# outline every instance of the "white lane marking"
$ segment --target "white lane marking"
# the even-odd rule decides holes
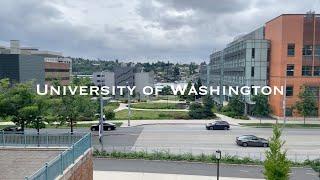
[[[249,171],[245,170],[238,170],[241,172],[249,173]]]

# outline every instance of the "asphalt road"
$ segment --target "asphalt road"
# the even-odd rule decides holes
[[[216,176],[216,168],[217,168],[215,164],[195,163],[181,162],[159,161],[133,160],[126,160],[104,159],[94,159],[94,171],[113,171],[136,172],[154,173],[175,174],[197,175],[210,176]],[[263,168],[260,166],[231,165],[230,165],[221,164],[220,169],[220,175],[223,177],[232,177],[249,178],[264,179],[263,174]],[[290,180],[318,180],[317,174],[311,169],[307,168],[292,168],[290,175]]]
[[[105,150],[122,150],[120,151],[141,150],[153,151],[158,150],[168,150],[173,153],[181,153],[190,152],[194,154],[202,154],[200,153],[210,154],[218,149],[222,151],[223,154],[234,155],[264,160],[264,153],[268,148],[256,147],[240,147],[235,144],[235,137],[246,134],[253,134],[260,137],[269,138],[272,134],[272,128],[260,128],[232,126],[230,131],[217,130],[213,131],[209,131],[205,129],[204,125],[191,125],[185,124],[163,125],[149,125],[126,128],[118,128],[114,131],[106,131],[103,139]],[[282,139],[286,141],[285,146],[289,158],[294,161],[302,161],[306,159],[313,159],[320,158],[320,143],[319,139],[320,135],[320,129],[294,129],[288,128],[283,131]],[[97,132],[93,132],[93,144],[95,148],[101,148],[98,139]],[[50,133],[59,132],[59,133],[68,131],[68,129],[46,129],[41,132],[47,131]],[[75,130],[75,132],[90,132],[88,128],[80,128]]]
[[[272,128],[259,128],[232,126],[230,131],[217,130],[215,131],[209,131],[204,128],[204,125],[179,125],[147,125],[138,127],[124,128],[119,128],[115,131],[107,132],[104,139],[105,149],[108,150],[145,150],[149,151],[162,150],[168,150],[173,153],[178,153],[191,152],[194,154],[202,154],[200,153],[210,154],[219,148],[223,154],[234,155],[244,157],[248,157],[264,160],[264,152],[268,149],[261,147],[240,147],[235,144],[235,137],[246,134],[253,134],[260,137],[269,138],[272,134]],[[320,133],[320,129],[284,129],[282,139],[286,141],[285,148],[288,152],[288,157],[294,161],[301,161],[307,159],[313,159],[320,158],[320,140],[319,142]],[[97,140],[94,140],[94,146],[99,147]]]

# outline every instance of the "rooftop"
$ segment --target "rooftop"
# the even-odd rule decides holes
[[[12,149],[6,148],[0,148],[0,163],[1,175],[1,179],[21,180],[37,171],[39,169],[46,163],[58,156],[64,149],[39,149],[11,148]]]

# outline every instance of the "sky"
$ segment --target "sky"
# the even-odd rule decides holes
[[[0,45],[7,45],[11,39],[18,39],[23,46],[30,46],[39,48],[43,50],[50,50],[62,52],[65,56],[80,57],[95,59],[141,62],[150,62],[158,60],[176,62],[195,62],[208,61],[210,53],[215,50],[220,50],[237,36],[250,32],[259,27],[263,26],[265,22],[281,14],[290,13],[305,13],[310,10],[320,13],[320,0],[187,0],[66,0],[0,0]]]

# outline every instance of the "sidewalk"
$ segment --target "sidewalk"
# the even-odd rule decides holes
[[[217,119],[191,119],[187,120],[183,119],[168,119],[166,120],[131,120],[130,122],[131,126],[137,126],[155,124],[202,124],[202,125],[213,121]],[[250,116],[250,120],[233,119],[233,118],[220,114],[216,114],[220,120],[224,120],[229,122],[231,125],[238,126],[242,123],[260,123],[260,120]],[[111,120],[107,122],[123,122],[122,126],[120,127],[128,127],[128,121],[126,120]],[[303,124],[303,120],[287,120],[286,123],[289,124]],[[277,120],[273,119],[262,119],[262,123],[271,123],[276,124]],[[98,123],[98,120],[94,121],[78,121],[77,124],[87,124]],[[320,124],[320,119],[318,120],[307,120],[306,123],[309,124]],[[10,122],[0,122],[0,125],[14,125],[14,123]],[[285,121],[281,120],[278,120],[278,122],[278,123],[282,123]]]
[[[208,176],[192,175],[172,174],[149,173],[137,172],[131,172],[111,171],[94,171],[93,174],[93,179],[98,180],[102,180],[106,179],[107,176],[109,178],[107,179],[118,180],[129,180],[127,179],[134,180],[151,180],[149,179],[156,180],[215,180],[218,178],[215,176]],[[258,179],[246,178],[226,177],[221,177],[218,179],[223,180],[260,180]]]

